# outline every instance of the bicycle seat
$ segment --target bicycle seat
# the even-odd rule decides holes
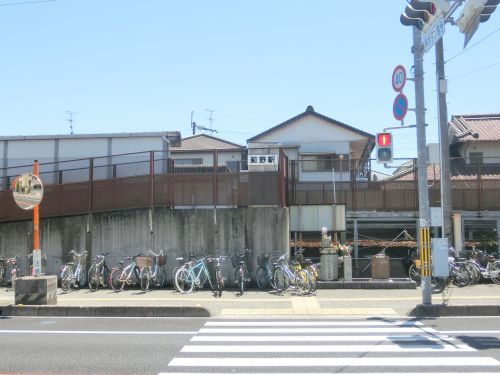
[[[65,264],[69,265],[73,265],[76,263],[72,262],[69,262]]]
[[[238,263],[239,266],[244,265],[246,265],[246,262],[243,260],[239,260]]]

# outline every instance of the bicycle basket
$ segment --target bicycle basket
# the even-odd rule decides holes
[[[150,267],[152,264],[152,257],[144,256],[140,256],[136,258],[136,265],[140,268],[146,267]]]
[[[86,253],[84,253],[80,255],[73,254],[73,261],[75,265],[79,265],[82,266],[86,264]]]
[[[166,264],[166,255],[162,255],[157,258],[158,259],[157,264],[158,262],[158,266],[165,266]]]

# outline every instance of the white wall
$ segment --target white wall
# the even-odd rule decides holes
[[[325,142],[325,140],[340,141],[353,141],[366,139],[362,135],[339,126],[336,126],[329,122],[312,115],[305,116],[290,124],[282,128],[274,130],[269,134],[262,136],[258,142],[280,142],[284,144],[291,143],[300,144],[310,142]]]

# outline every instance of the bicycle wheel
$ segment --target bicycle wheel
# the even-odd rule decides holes
[[[220,297],[221,297],[223,288],[224,288],[224,279],[222,276],[221,271],[217,269],[216,271],[215,269],[215,276],[214,295]]]
[[[470,277],[470,284],[476,284],[480,281],[481,277],[481,273],[480,272],[472,262],[465,262],[464,265],[467,269],[469,271]]]
[[[310,266],[307,267],[306,271],[308,271],[310,273],[311,277],[311,293],[315,292],[317,288],[317,284],[318,274],[316,268],[310,265]]]
[[[268,288],[269,286],[269,278],[267,274],[266,270],[263,266],[259,266],[259,267],[256,271],[255,275],[256,283],[259,289],[264,290]]]
[[[470,283],[470,274],[465,265],[460,264],[454,266],[451,272],[453,284],[458,287],[464,287],[469,285]]]
[[[96,269],[96,265],[94,263],[90,268],[88,274],[88,282],[89,290],[92,291],[97,291],[99,287],[100,283],[100,278],[98,273]]]
[[[294,282],[299,292],[304,295],[310,293],[311,291],[311,280],[312,276],[305,270],[301,269],[302,270],[296,270],[294,273]]]
[[[442,293],[448,283],[448,278],[446,277],[431,277],[431,290],[432,294],[437,294]]]
[[[123,290],[125,283],[125,275],[123,275],[123,269],[121,268],[116,268],[111,271],[109,279],[109,284],[112,290],[116,292],[119,292]]]
[[[415,264],[412,264],[409,269],[409,276],[410,280],[416,284],[418,286],[422,285],[421,284],[421,278],[420,269],[417,268]]]
[[[191,293],[194,287],[194,285],[193,278],[191,273],[187,268],[183,267],[177,271],[174,281],[174,283],[176,290],[180,293]]]
[[[286,280],[286,276],[284,270],[280,267],[278,267],[273,270],[273,279],[274,289],[280,293],[284,291],[288,286]]]
[[[489,274],[492,281],[497,284],[500,284],[500,261],[496,261],[496,262],[491,263],[489,267]]]
[[[85,267],[81,267],[78,276],[78,284],[79,288],[81,288],[85,286],[87,282],[87,275]]]
[[[149,288],[150,283],[151,273],[150,267],[146,266],[141,268],[139,276],[139,282],[140,286],[143,291],[147,291]]]
[[[159,267],[158,269],[157,267],[157,273],[153,280],[154,280],[154,286],[159,287],[157,288],[162,288],[165,286],[166,282],[166,272],[164,268],[163,267]]]
[[[66,292],[70,289],[71,285],[72,269],[72,267],[68,265],[64,267],[61,273],[61,289],[65,292]]]

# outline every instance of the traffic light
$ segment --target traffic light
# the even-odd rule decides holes
[[[414,26],[423,32],[427,31],[430,27],[439,17],[450,9],[450,4],[445,0],[424,1],[420,0],[411,0],[405,9],[404,13],[401,14],[400,19],[401,23],[406,26]]]
[[[393,161],[393,150],[392,133],[386,132],[381,133],[377,133],[376,138],[376,145],[377,147],[376,152],[377,162],[382,163],[389,163]]]
[[[480,23],[487,21],[500,3],[500,0],[468,0],[465,4],[461,13],[456,23],[459,28],[459,31],[465,34],[464,49],[478,28]]]

